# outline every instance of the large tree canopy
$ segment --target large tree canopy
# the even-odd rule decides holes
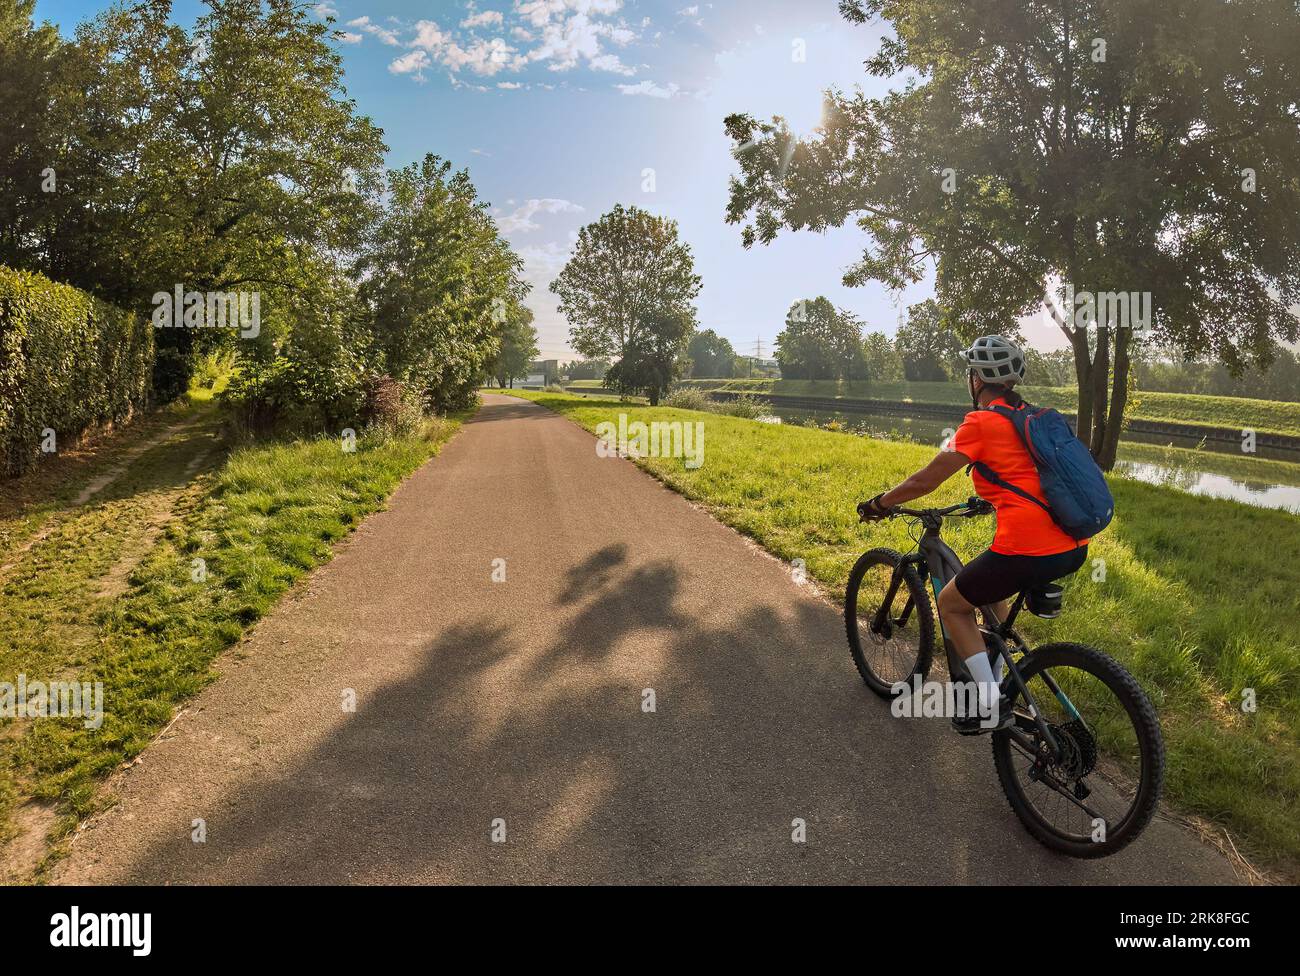
[[[947,324],[965,339],[982,332],[1014,331],[1017,318],[1040,310],[1050,292],[1074,354],[1079,395],[1079,432],[1103,464],[1112,464],[1127,394],[1131,330],[1111,319],[1090,327],[1063,303],[1067,293],[1151,293],[1153,333],[1191,353],[1209,352],[1236,370],[1269,358],[1276,339],[1296,340],[1298,322],[1287,310],[1300,299],[1300,104],[1300,10],[1289,0],[989,0],[842,0],[840,10],[853,23],[881,17],[894,29],[866,65],[875,76],[899,79],[896,90],[882,99],[830,91],[823,128],[813,138],[798,142],[779,117],[764,125],[742,113],[725,120],[742,172],[731,184],[728,220],[745,223],[743,243],[770,242],[782,228],[822,230],[854,218],[871,242],[844,280],[851,286],[874,280],[896,289],[922,280],[931,261]]]
[[[797,302],[788,310],[784,330],[778,335],[776,357],[784,379],[822,379],[853,380],[866,378],[866,372],[861,323],[849,312],[836,308],[825,296]]]
[[[691,376],[695,378],[728,378],[733,377],[736,354],[730,342],[724,337],[720,336],[712,329],[696,331],[691,337],[687,349],[687,356],[691,363]]]
[[[475,384],[498,349],[501,324],[522,317],[519,307],[529,288],[521,278],[522,262],[500,235],[485,203],[480,201],[466,171],[451,172],[451,164],[431,154],[422,161],[389,173],[387,202],[383,216],[375,223],[356,271],[361,280],[359,298],[372,315],[378,359],[393,376],[417,386],[430,406],[440,409],[463,407],[473,399]]]
[[[537,329],[531,324],[534,317],[532,311],[522,305],[512,304],[509,315],[501,325],[498,350],[489,360],[486,367],[487,375],[498,382],[501,387],[513,386],[513,379],[523,378],[528,375],[529,367],[539,354]]]
[[[169,0],[114,6],[78,27],[72,42],[59,42],[56,32],[31,26],[28,0],[0,0],[0,101],[11,118],[0,119],[0,174],[8,233],[0,236],[0,260],[69,282],[123,307],[150,311],[152,295],[180,284],[194,292],[250,290],[261,293],[266,333],[284,338],[291,309],[318,292],[321,264],[335,264],[359,245],[382,173],[383,133],[357,111],[343,88],[341,56],[329,41],[332,28],[298,0],[204,0],[206,8],[189,32],[172,21]],[[215,341],[217,333],[169,329],[159,333],[160,368],[186,357],[194,340]],[[160,379],[164,394],[183,388],[187,372]],[[16,147],[6,143],[11,132],[21,133]]]
[[[942,310],[933,299],[909,306],[907,321],[897,329],[895,348],[902,361],[905,379],[912,381],[947,381],[964,375],[964,366],[959,356],[962,344],[944,324]]]
[[[652,317],[683,316],[693,322],[695,317],[694,300],[702,284],[695,272],[690,248],[679,240],[677,223],[638,208],[617,205],[597,221],[582,228],[572,256],[550,288],[560,299],[559,311],[570,321],[572,347],[587,358],[620,359]]]

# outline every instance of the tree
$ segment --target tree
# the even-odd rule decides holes
[[[729,341],[712,330],[702,330],[694,333],[690,340],[687,350],[687,355],[691,362],[691,376],[695,378],[729,378],[733,377],[736,354]]]
[[[597,359],[595,360],[578,360],[562,365],[561,370],[572,380],[602,380],[611,365],[605,360]]]
[[[728,220],[745,224],[743,243],[770,242],[782,228],[822,231],[853,217],[871,240],[861,259],[844,274],[848,286],[875,280],[895,289],[920,280],[932,262],[937,296],[948,323],[961,337],[1013,330],[1016,320],[1048,303],[1072,348],[1079,405],[1078,432],[1104,467],[1112,466],[1128,394],[1133,318],[1117,314],[1089,323],[1083,294],[1149,295],[1150,330],[1193,355],[1210,354],[1236,372],[1253,358],[1265,360],[1276,338],[1294,342],[1300,329],[1288,309],[1300,300],[1300,183],[1293,178],[1300,145],[1295,79],[1300,71],[1300,12],[1291,0],[1267,0],[1226,8],[1216,0],[1044,0],[972,4],[955,0],[842,0],[840,10],[854,24],[879,15],[893,28],[866,66],[873,75],[907,81],[883,99],[831,91],[821,132],[799,142],[779,117],[764,125],[741,113],[725,120],[742,172],[731,184]],[[1117,300],[1106,303],[1109,312],[1124,313]]]
[[[528,309],[518,305],[518,313],[502,324],[499,350],[488,362],[487,373],[502,387],[513,386],[513,379],[526,377],[531,364],[539,354],[537,343],[537,331],[532,325],[533,313]]]
[[[1074,369],[1073,356],[1071,350],[1060,350],[1044,353],[1029,347],[1024,347],[1027,377],[1027,382],[1036,386],[1068,386],[1074,381]]]
[[[322,261],[338,266],[354,253],[372,216],[370,197],[378,188],[385,148],[380,130],[358,113],[343,87],[341,55],[329,41],[333,28],[296,0],[209,0],[190,33],[172,22],[167,0],[149,0],[130,6],[115,6],[77,28],[75,41],[60,51],[48,123],[56,146],[48,164],[57,176],[57,192],[41,195],[31,260],[43,271],[125,307],[150,312],[152,295],[181,283],[187,291],[256,291],[277,341],[286,340],[294,322],[286,310],[312,296]],[[159,333],[159,365],[178,364],[185,375],[164,378],[159,388],[183,389],[189,373],[185,366],[197,343],[229,341],[229,335],[213,330],[167,329]]]
[[[518,309],[529,288],[520,277],[522,263],[502,237],[464,169],[452,174],[451,164],[430,153],[423,161],[388,173],[388,199],[383,214],[372,229],[364,252],[355,269],[359,298],[371,317],[375,360],[391,375],[418,388],[427,405],[438,410],[461,408],[472,402],[476,384],[499,347],[499,325],[523,314]]]
[[[652,406],[657,406],[662,396],[680,375],[684,366],[683,358],[689,338],[695,327],[694,317],[688,312],[678,309],[655,312],[640,323],[619,362],[610,368],[605,378],[606,385],[623,394],[645,394]]]
[[[877,383],[893,383],[902,381],[905,377],[903,360],[893,343],[885,333],[876,331],[867,334],[863,343],[864,359],[866,367],[867,378]]]
[[[559,311],[570,321],[572,347],[587,358],[620,359],[636,341],[640,329],[672,316],[695,318],[694,300],[702,284],[695,273],[690,247],[679,241],[677,222],[656,216],[638,208],[618,206],[581,230],[573,254],[550,288],[560,299]]]
[[[835,308],[825,296],[796,302],[787,313],[785,328],[778,336],[776,357],[780,366],[782,377],[788,379],[862,379],[866,374],[862,345],[861,324],[850,312]]]
[[[46,22],[37,28],[32,21],[35,0],[0,0],[0,264],[21,268],[34,268],[40,264],[39,242],[41,226],[51,194],[57,189],[59,174],[52,166],[58,139],[51,119],[57,73],[65,52],[57,28]]]
[[[909,307],[907,322],[898,329],[895,341],[896,348],[903,362],[905,378],[910,381],[948,381],[963,374],[958,354],[962,348],[960,340],[943,325],[943,312],[933,299]]]

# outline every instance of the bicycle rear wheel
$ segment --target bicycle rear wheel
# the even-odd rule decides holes
[[[910,682],[913,674],[924,680],[931,666],[934,642],[934,620],[928,592],[912,565],[902,565],[900,578],[887,607],[884,600],[890,591],[896,568],[902,564],[903,557],[896,550],[881,548],[868,551],[858,560],[850,574],[846,592],[845,613],[846,634],[854,662],[866,685],[883,698],[894,698],[892,687],[897,682]]]
[[[1039,647],[1023,657],[1017,666],[1043,718],[1062,750],[1055,755],[1028,713],[1023,695],[1011,688],[1016,714],[1015,726],[992,735],[992,747],[999,780],[1014,811],[1032,835],[1049,848],[1080,858],[1096,858],[1111,855],[1133,841],[1150,822],[1158,805],[1164,774],[1164,748],[1158,720],[1146,693],[1123,667],[1100,651],[1083,645],[1060,643]]]

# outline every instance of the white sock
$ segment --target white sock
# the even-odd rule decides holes
[[[999,696],[998,684],[995,679],[989,657],[986,652],[979,652],[964,660],[964,664],[973,679],[977,684],[980,709],[983,714],[990,714],[998,702]]]

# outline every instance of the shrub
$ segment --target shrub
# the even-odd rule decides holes
[[[713,408],[713,404],[704,392],[696,388],[686,387],[679,387],[665,398],[665,405],[674,408],[698,411],[708,411]]]
[[[772,408],[769,402],[748,393],[742,393],[733,399],[716,404],[717,412],[727,415],[751,420],[771,414]]]
[[[363,422],[367,428],[389,435],[403,436],[415,432],[424,416],[420,397],[414,390],[388,375],[368,377],[363,383],[364,399],[362,410]]]
[[[239,374],[233,379],[222,396],[236,437],[255,437],[267,435],[291,436],[321,434],[337,435],[344,428],[363,426],[366,393],[362,376],[354,372],[351,363],[322,364],[281,356],[267,362],[249,360],[241,361]]]
[[[73,287],[54,282],[41,275],[0,267],[0,473],[19,475],[39,458],[43,430],[53,429],[59,441],[74,441],[92,427],[124,422],[150,402],[155,335],[148,320],[101,301]]]

